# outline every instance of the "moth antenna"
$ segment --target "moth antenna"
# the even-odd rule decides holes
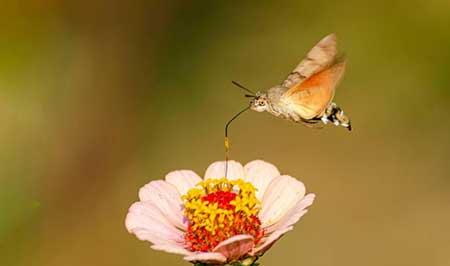
[[[253,96],[251,97],[256,97],[254,96],[255,94],[255,93],[242,85],[235,81],[232,81],[233,84],[238,87],[248,92]]]
[[[236,114],[226,123],[225,128],[225,137],[224,141],[225,151],[225,177],[227,177],[228,163],[228,156],[230,144],[229,146],[228,131],[228,129],[231,123],[244,112],[250,109],[250,106],[247,106],[247,107],[240,111]]]

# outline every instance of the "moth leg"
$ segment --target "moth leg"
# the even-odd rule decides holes
[[[325,124],[323,123],[319,123],[322,121],[319,119],[313,118],[315,119],[305,120],[301,119],[298,123],[300,123],[309,128],[320,129],[324,128]]]

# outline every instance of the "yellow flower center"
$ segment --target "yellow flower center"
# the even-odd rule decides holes
[[[192,251],[210,251],[221,242],[235,235],[244,234],[249,234],[253,236],[256,244],[263,237],[263,231],[260,226],[261,224],[257,216],[260,210],[260,203],[257,199],[255,194],[256,190],[253,185],[240,179],[234,180],[229,180],[225,178],[219,179],[208,179],[197,184],[197,186],[191,189],[182,197],[184,202],[185,209],[184,213],[188,221],[188,229],[185,235],[186,247]]]

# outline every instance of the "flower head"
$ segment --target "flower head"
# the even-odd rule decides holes
[[[256,189],[252,184],[241,179],[235,180],[229,180],[225,178],[219,179],[208,179],[199,183],[197,186],[189,190],[187,194],[183,196],[185,209],[184,213],[188,223],[188,227],[185,236],[186,246],[188,250],[206,252],[211,251],[220,243],[234,236],[246,234],[253,237],[255,244],[259,242],[263,235],[263,231],[261,227],[261,222],[257,216],[260,210],[260,203],[256,197]]]
[[[126,220],[126,226],[129,232],[135,234],[139,239],[151,242],[153,249],[184,255],[185,260],[209,264],[222,264],[239,261],[250,264],[269,249],[282,235],[293,229],[293,225],[307,212],[306,208],[312,204],[315,196],[314,194],[305,195],[305,187],[301,182],[292,177],[280,174],[276,167],[264,161],[256,160],[243,166],[236,161],[229,161],[227,178],[224,177],[225,162],[217,162],[210,165],[207,169],[203,180],[191,170],[183,170],[171,172],[162,180],[152,181],[139,190],[139,200],[130,207]]]

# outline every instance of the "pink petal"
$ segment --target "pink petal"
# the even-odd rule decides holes
[[[174,171],[167,174],[165,178],[166,182],[176,187],[180,195],[185,195],[189,189],[193,188],[195,185],[202,181],[202,179],[194,172],[190,170],[177,170],[179,171]]]
[[[139,197],[141,201],[148,201],[153,203],[163,214],[168,220],[172,224],[186,231],[187,226],[185,223],[182,211],[183,209],[183,204],[181,200],[181,197],[176,188],[172,185],[166,182],[161,180],[152,181],[140,189],[139,193]]]
[[[303,183],[290,176],[284,175],[273,179],[265,193],[263,197],[261,211],[259,215],[263,228],[270,226],[278,222],[282,217],[291,210],[300,199],[302,199],[305,194],[305,188]]]
[[[261,255],[265,252],[282,236],[289,231],[293,229],[292,225],[291,227],[285,228],[281,230],[276,231],[271,234],[264,240],[263,240],[262,244],[256,247],[251,251],[251,255]]]
[[[211,164],[207,169],[205,175],[205,179],[214,178],[220,178],[225,177],[225,161],[221,161]],[[242,165],[238,162],[231,160],[228,161],[228,166],[227,177],[229,180],[233,180],[241,178],[242,180],[244,177],[244,171]]]
[[[171,244],[182,245],[184,242],[183,233],[170,223],[155,205],[150,202],[135,202],[130,208],[125,221],[125,225],[129,232],[134,234],[141,240],[145,240],[157,244]]]
[[[228,261],[232,261],[236,260],[240,258],[249,252],[254,246],[254,238],[250,235],[236,235],[218,244],[213,250],[213,252],[218,252],[224,255],[228,260]]]
[[[246,164],[244,168],[246,177],[246,181],[251,182],[257,189],[256,195],[258,199],[262,199],[265,191],[270,182],[276,177],[280,176],[280,173],[277,168],[273,165],[264,161],[260,160],[255,160]]]
[[[195,254],[184,257],[185,260],[193,262],[200,262],[210,264],[218,264],[226,262],[227,258],[223,255],[221,253],[207,252],[204,252],[200,253],[195,253]]]
[[[159,244],[157,245],[152,245],[151,248],[155,250],[162,251],[175,254],[187,256],[194,254],[181,246],[176,245],[164,244]]]
[[[291,226],[298,222],[301,217],[309,211],[305,209],[314,203],[315,195],[311,193],[307,195],[296,204],[294,208],[293,208],[277,223],[265,229],[265,232],[269,233],[278,230]]]

